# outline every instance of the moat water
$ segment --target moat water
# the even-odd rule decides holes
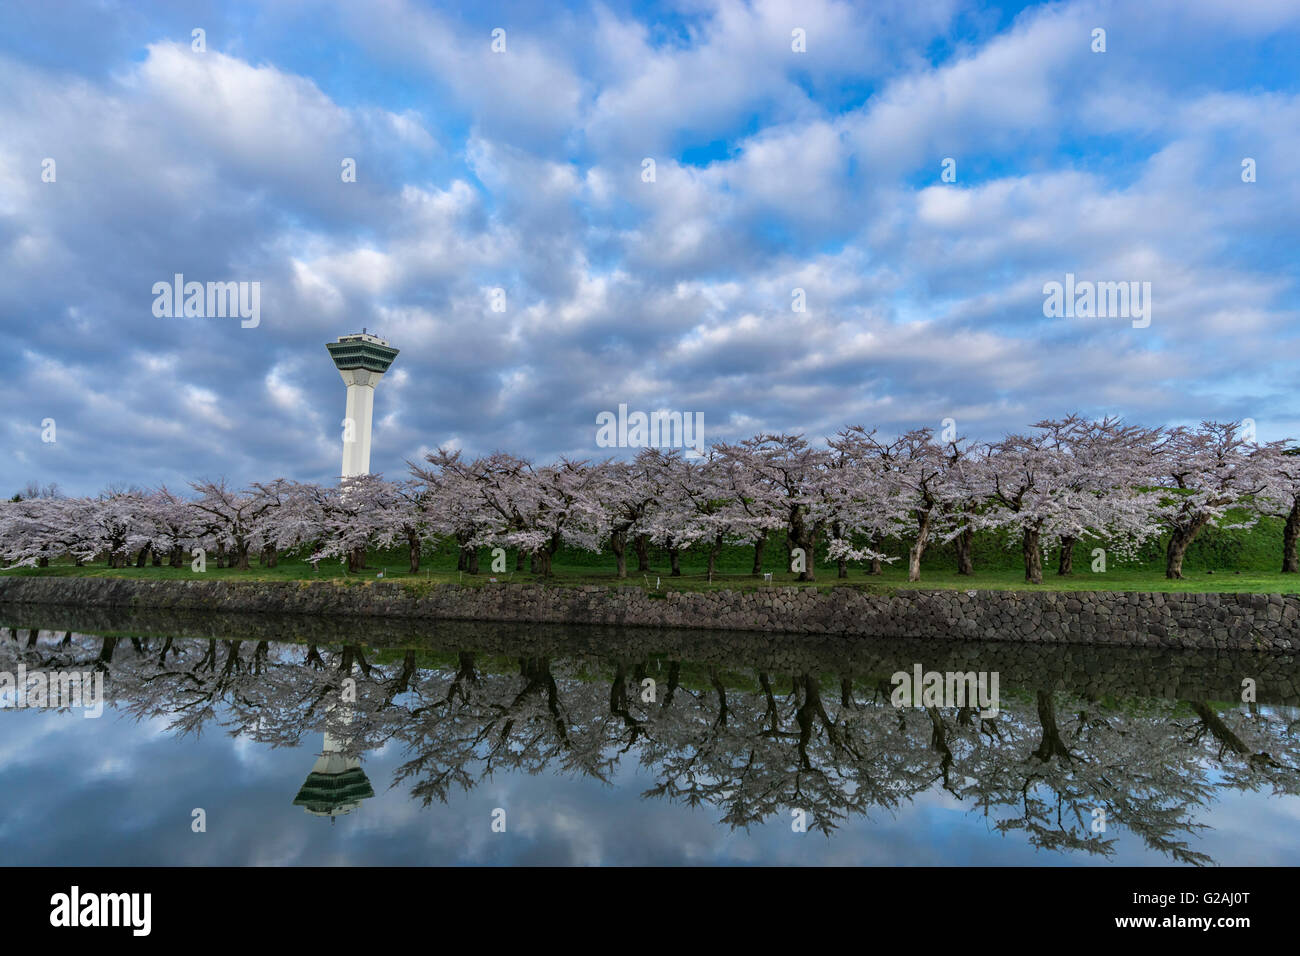
[[[1300,858],[1300,662],[1282,656],[958,642],[873,641],[732,633],[601,629],[118,613],[0,605],[0,713],[0,860],[7,864],[131,865],[270,864],[767,864],[1296,865]],[[20,675],[101,675],[103,714],[18,693],[11,683]],[[900,706],[897,674],[979,674],[997,701],[937,698]]]

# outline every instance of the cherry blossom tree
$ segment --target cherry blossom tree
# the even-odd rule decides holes
[[[832,497],[826,474],[831,455],[827,450],[813,448],[801,435],[765,433],[736,444],[717,443],[716,449],[725,461],[736,467],[743,480],[740,490],[744,497],[762,503],[761,508],[782,516],[789,547],[803,551],[805,563],[798,576],[799,581],[815,581],[815,554],[817,545],[830,520]]]
[[[949,506],[961,489],[956,468],[962,462],[954,442],[951,454],[933,440],[933,431],[928,428],[913,430],[891,441],[884,441],[861,425],[843,430],[831,446],[857,464],[851,469],[858,479],[853,498],[861,507],[848,513],[862,515],[850,526],[874,539],[897,534],[909,541],[908,562],[909,581],[919,581],[921,559],[933,533],[947,531],[941,526],[950,515]],[[859,557],[869,552],[854,548],[850,553]]]
[[[107,555],[110,568],[126,568],[131,553],[137,551],[148,543],[154,530],[147,521],[148,507],[145,494],[138,489],[123,490],[110,487],[96,499],[88,513],[87,539],[82,543],[88,553]]]
[[[665,466],[659,461],[666,455],[658,449],[648,448],[641,451],[633,462],[607,461],[596,467],[593,489],[597,501],[603,512],[603,521],[609,529],[610,546],[616,561],[616,576],[621,579],[628,577],[626,552],[629,539],[646,533],[650,511],[663,493],[663,488],[652,479],[652,472]]]
[[[223,479],[219,481],[198,481],[191,484],[199,496],[192,504],[203,525],[203,536],[211,540],[221,552],[229,552],[231,567],[240,570],[249,570],[249,548],[259,535],[259,521],[263,514],[274,505],[274,501],[263,494],[229,489]]]
[[[1010,435],[991,447],[986,458],[988,466],[986,477],[990,484],[988,498],[993,507],[981,520],[982,526],[997,528],[1008,534],[1019,534],[1027,583],[1042,584],[1043,538],[1066,524],[1064,517],[1069,505],[1067,492],[1069,468],[1068,460],[1053,444],[1048,433]]]
[[[392,484],[393,508],[392,521],[400,538],[405,540],[408,553],[408,573],[419,574],[422,551],[430,536],[430,510],[434,504],[433,495],[424,483],[413,478]]]
[[[184,566],[187,551],[196,546],[200,530],[200,520],[192,502],[170,491],[167,487],[163,486],[150,497],[156,535],[154,545],[158,555],[166,554],[169,567],[178,568]]]
[[[429,532],[453,538],[458,546],[458,568],[475,575],[478,571],[477,548],[495,544],[519,546],[510,536],[525,530],[526,520],[521,509],[525,499],[523,491],[530,478],[531,466],[526,460],[502,453],[467,462],[459,450],[441,448],[425,456],[428,467],[411,464],[413,478],[424,485]]]
[[[305,552],[309,554],[315,553],[326,534],[324,519],[324,502],[327,496],[325,488],[312,483],[286,481],[279,479],[269,485],[253,484],[252,491],[271,504],[256,517],[255,535],[260,541],[268,564],[274,567],[275,555]]]
[[[710,449],[700,458],[676,460],[674,470],[676,486],[671,497],[679,505],[673,541],[680,549],[702,544],[707,554],[707,581],[712,583],[715,577],[717,559],[726,540],[747,540],[748,519],[743,509],[736,508],[730,491],[731,483],[724,480],[723,473],[729,465],[716,450]]]
[[[1065,419],[1039,421],[1032,433],[1012,435],[989,447],[971,473],[983,485],[988,507],[978,518],[977,526],[1020,536],[1027,582],[1041,584],[1043,552],[1059,547],[1062,552],[1057,573],[1071,574],[1074,542],[1086,537],[1101,537],[1122,554],[1132,554],[1141,542],[1159,532],[1154,513],[1158,502],[1147,487],[1154,479],[1151,468],[1157,431],[1124,426],[1114,417],[1091,423],[1075,415]]]
[[[1220,422],[1204,421],[1197,430],[1179,427],[1168,430],[1160,443],[1152,449],[1152,465],[1164,476],[1166,492],[1154,514],[1170,535],[1166,551],[1166,578],[1182,579],[1182,563],[1188,547],[1203,528],[1209,526],[1232,528],[1248,527],[1258,519],[1250,509],[1251,498],[1266,491],[1269,481],[1269,455],[1243,437],[1240,422]],[[1234,520],[1230,515],[1234,510],[1241,516]]]
[[[34,497],[0,503],[0,559],[12,567],[42,567],[69,554],[79,566],[96,555],[95,544],[84,534],[90,523],[91,504],[86,499],[66,498],[57,495],[48,497]]]
[[[681,492],[682,472],[684,465],[681,453],[675,450],[661,451],[651,449],[655,454],[638,456],[644,469],[645,481],[655,497],[653,505],[642,519],[638,540],[664,548],[668,553],[670,565],[669,576],[681,576],[680,558],[682,550],[691,543],[691,537],[685,529],[693,510],[690,503]],[[643,549],[638,549],[639,564],[648,568],[648,562],[643,560]]]
[[[1109,549],[1121,556],[1132,556],[1140,544],[1160,531],[1153,514],[1159,498],[1145,486],[1155,480],[1145,472],[1150,450],[1161,438],[1160,430],[1126,425],[1113,415],[1094,422],[1075,414],[1059,420],[1045,420],[1035,423],[1059,463],[1057,497],[1063,506],[1055,516],[1054,539],[1059,549],[1058,575],[1072,574],[1074,543],[1086,538],[1105,539]]]
[[[723,484],[732,509],[732,519],[738,533],[744,536],[753,548],[752,577],[761,577],[766,543],[770,532],[784,526],[784,517],[774,509],[775,497],[766,486],[767,478],[749,469],[743,461],[730,455],[719,468],[719,481]]]
[[[317,549],[311,556],[312,562],[335,557],[345,559],[349,572],[358,572],[366,566],[366,553],[372,549],[387,550],[398,539],[402,528],[401,507],[394,485],[375,473],[342,478],[337,486],[318,489],[315,505],[319,510],[322,533]]]
[[[949,489],[941,504],[945,523],[951,529],[948,537],[954,544],[957,575],[974,575],[974,534],[980,523],[980,516],[987,508],[983,477],[987,472],[986,449],[963,438],[955,438],[944,446],[949,468]]]
[[[958,439],[940,445],[927,427],[887,440],[861,425],[846,428],[816,448],[801,435],[763,433],[733,444],[719,443],[702,458],[687,460],[676,450],[645,449],[632,461],[589,462],[564,459],[544,466],[501,452],[470,460],[448,448],[429,454],[406,481],[393,483],[371,474],[329,488],[280,478],[235,491],[223,482],[195,481],[193,500],[168,491],[110,488],[94,498],[67,498],[39,486],[0,505],[0,559],[8,565],[42,566],[69,557],[78,563],[104,557],[112,568],[183,563],[187,548],[215,549],[218,567],[248,568],[252,549],[272,568],[282,552],[343,557],[354,572],[364,566],[367,550],[404,546],[410,573],[418,573],[423,549],[454,540],[460,568],[476,574],[481,548],[514,548],[517,569],[529,555],[533,572],[548,576],[560,547],[613,552],[616,576],[627,577],[629,543],[646,571],[650,543],[667,549],[673,575],[680,575],[680,553],[691,548],[705,550],[710,581],[725,543],[754,546],[754,573],[759,575],[768,534],[782,528],[790,551],[803,551],[799,580],[813,581],[818,556],[836,562],[843,578],[849,561],[866,560],[878,572],[886,542],[905,542],[909,581],[920,580],[923,557],[933,541],[956,541],[959,573],[970,573],[973,535],[980,530],[1020,540],[1027,582],[1041,583],[1044,554],[1059,548],[1058,575],[1070,574],[1075,544],[1093,538],[1125,557],[1150,538],[1167,530],[1166,574],[1178,578],[1187,548],[1203,526],[1245,527],[1262,512],[1284,518],[1283,571],[1300,570],[1300,456],[1283,441],[1261,446],[1243,439],[1234,423],[1203,422],[1199,429],[1153,429],[1071,415],[979,447]]]
[[[598,473],[585,462],[562,459],[553,465],[536,468],[526,460],[501,453],[466,463],[458,451],[442,449],[425,457],[431,468],[413,466],[413,475],[433,487],[444,520],[453,530],[470,562],[468,571],[477,573],[477,548],[487,546],[512,546],[533,557],[535,572],[550,576],[553,557],[564,544],[598,552],[608,532],[600,499]]]
[[[512,541],[537,556],[537,571],[544,576],[551,576],[553,559],[562,544],[598,553],[608,533],[598,496],[595,471],[584,462],[562,459],[556,464],[529,471],[520,483],[523,529],[509,536]]]

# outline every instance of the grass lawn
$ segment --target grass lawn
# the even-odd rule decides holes
[[[566,561],[563,553],[557,557],[550,580],[526,572],[491,573],[489,556],[483,555],[478,576],[455,571],[455,557],[446,553],[427,556],[419,575],[409,575],[405,553],[379,553],[369,556],[369,570],[349,575],[339,562],[321,562],[317,570],[301,558],[283,557],[275,569],[254,565],[247,571],[217,568],[211,559],[205,573],[192,572],[188,563],[182,568],[157,567],[108,569],[103,562],[79,568],[70,563],[0,572],[4,576],[69,577],[115,577],[154,580],[336,581],[362,584],[379,580],[400,583],[488,585],[494,577],[497,582],[616,586],[622,584],[661,590],[700,591],[716,589],[751,589],[774,586],[827,587],[846,586],[867,590],[937,589],[1198,592],[1300,593],[1300,575],[1261,570],[1219,570],[1212,574],[1188,566],[1183,580],[1167,580],[1160,567],[1113,565],[1105,573],[1091,573],[1088,562],[1076,562],[1077,573],[1063,577],[1054,573],[1054,566],[1045,567],[1043,585],[1026,584],[1022,568],[1015,566],[979,568],[973,576],[960,576],[948,567],[924,567],[921,582],[908,583],[904,566],[886,566],[882,574],[872,577],[861,567],[850,567],[849,578],[837,579],[835,566],[818,565],[816,582],[798,582],[794,574],[773,569],[770,584],[748,574],[750,555],[737,548],[710,584],[701,562],[683,559],[681,577],[669,577],[667,561],[651,560],[655,569],[647,575],[631,569],[625,581],[616,578],[609,557]],[[513,554],[507,566],[514,567]]]

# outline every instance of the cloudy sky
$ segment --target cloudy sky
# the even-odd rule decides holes
[[[1300,235],[1300,5],[1291,0],[1165,0],[1031,4],[912,0],[546,4],[18,2],[0,8],[0,422],[10,454],[0,455],[0,491],[10,494],[32,479],[88,494],[111,482],[182,487],[193,477],[328,479],[339,472],[344,389],[323,345],[341,333],[376,328],[402,352],[377,392],[373,469],[392,477],[435,446],[597,458],[595,415],[619,407],[703,412],[708,441],[782,429],[823,436],[854,422],[893,432],[954,418],[962,433],[980,439],[1074,410],[1153,424],[1251,417],[1263,439],[1300,435],[1297,239]],[[1044,285],[1070,273],[1082,280],[1151,282],[1151,322],[1044,316]],[[187,280],[260,282],[261,320],[156,317],[152,287],[180,272]]]

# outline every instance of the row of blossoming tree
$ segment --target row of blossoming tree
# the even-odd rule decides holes
[[[547,576],[560,547],[612,552],[619,578],[627,577],[629,550],[647,571],[651,546],[665,550],[676,575],[682,551],[704,552],[711,581],[724,544],[752,546],[754,575],[759,575],[768,538],[783,533],[801,580],[814,579],[817,556],[835,563],[844,578],[851,562],[864,562],[876,574],[884,562],[906,560],[910,581],[920,579],[922,554],[935,542],[954,542],[959,573],[971,574],[974,534],[993,531],[1022,549],[1026,581],[1041,584],[1045,556],[1059,554],[1058,573],[1070,574],[1075,543],[1093,541],[1121,560],[1155,537],[1165,541],[1167,577],[1180,578],[1186,549],[1205,526],[1244,527],[1266,514],[1285,518],[1282,571],[1296,573],[1300,531],[1300,457],[1283,442],[1260,444],[1245,439],[1237,422],[1205,422],[1198,428],[1148,428],[1073,415],[991,443],[937,440],[929,428],[890,438],[860,426],[845,428],[819,448],[797,435],[762,434],[734,444],[717,443],[701,456],[648,448],[631,460],[537,464],[502,452],[472,460],[446,448],[428,455],[400,482],[369,474],[327,486],[280,479],[235,490],[222,481],[195,481],[190,497],[168,491],[111,490],[91,499],[44,494],[0,504],[0,556],[10,566],[43,566],[54,560],[184,566],[197,548],[214,555],[219,565],[247,569],[252,554],[271,566],[285,553],[346,561],[351,571],[363,567],[367,550],[405,548],[411,573],[419,572],[421,556],[445,544],[458,549],[461,570],[477,573],[480,548],[513,549],[515,565]]]

